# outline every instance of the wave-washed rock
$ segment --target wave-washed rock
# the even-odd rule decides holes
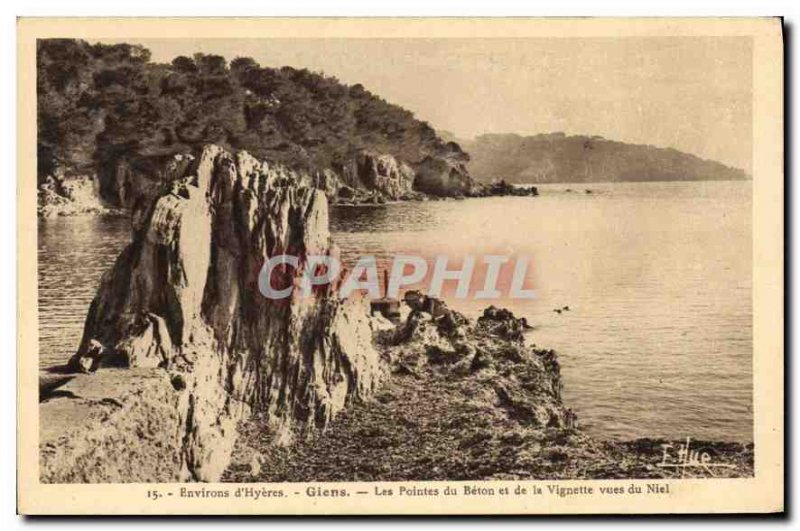
[[[447,376],[461,379],[473,386],[478,394],[483,393],[490,402],[523,424],[532,426],[565,428],[574,426],[576,417],[561,401],[562,384],[559,365],[555,351],[535,348],[525,345],[523,331],[530,328],[524,318],[516,318],[509,310],[488,307],[476,321],[471,321],[456,311],[449,309],[443,301],[411,292],[406,294],[406,300],[411,308],[411,313],[386,344],[386,352],[393,372],[419,377],[433,373],[438,377]]]
[[[381,204],[394,201],[418,201],[430,198],[465,197],[480,197],[488,195],[509,195],[496,188],[475,184],[463,162],[453,158],[430,156],[418,163],[410,164],[389,154],[368,150],[361,150],[352,154],[345,163],[313,172],[297,171],[275,166],[274,171],[283,172],[286,179],[300,186],[304,186],[322,191],[331,203],[344,205],[367,204]],[[192,154],[176,154],[133,161],[123,160],[95,177],[63,179],[49,178],[39,185],[39,215],[45,217],[83,213],[101,213],[109,211],[105,205],[131,213],[135,227],[156,197],[171,188],[174,181],[179,180],[194,163]]]
[[[282,253],[301,257],[299,268],[285,270],[282,282],[298,285],[305,266],[303,256],[336,253],[329,240],[327,200],[321,191],[299,185],[289,169],[256,160],[246,153],[231,154],[216,146],[207,146],[196,160],[183,166],[183,174],[144,211],[133,240],[104,278],[89,311],[80,347],[67,368],[97,376],[112,367],[147,368],[170,375],[155,392],[149,386],[118,401],[124,406],[112,412],[116,424],[135,431],[144,429],[137,417],[128,416],[130,400],[164,424],[175,428],[172,442],[178,457],[172,475],[175,480],[215,481],[226,467],[236,436],[236,424],[254,412],[266,416],[277,430],[288,434],[296,428],[322,428],[347,404],[369,395],[383,376],[382,364],[372,342],[371,320],[363,303],[335,299],[330,287],[319,289],[311,298],[267,299],[258,290],[259,270],[268,258]],[[68,463],[84,463],[82,474],[94,481],[137,480],[108,471],[115,466],[124,467],[131,454],[144,462],[168,441],[157,446],[144,436],[140,441],[83,438],[76,435],[42,442],[52,446],[42,454],[42,481],[58,482],[70,477]],[[164,393],[175,395],[169,399],[177,423],[163,418]],[[60,398],[51,394],[42,408],[44,419]],[[100,445],[107,460],[98,459],[87,465],[87,456],[96,454]]]
[[[40,218],[52,218],[60,216],[69,216],[83,214],[103,214],[111,211],[100,198],[99,189],[99,184],[96,178],[86,175],[69,177],[57,176],[48,176],[39,184],[37,212]]]

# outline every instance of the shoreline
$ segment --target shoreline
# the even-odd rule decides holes
[[[643,474],[664,474],[653,462],[655,443],[633,442],[631,454],[647,456],[644,461],[618,456],[619,446],[583,434],[574,413],[562,400],[563,379],[556,352],[525,344],[526,320],[492,305],[474,320],[419,292],[403,297],[407,313],[369,305],[364,298],[338,299],[331,285],[307,302],[289,298],[283,304],[258,296],[256,275],[266,257],[277,256],[289,248],[302,257],[336,252],[330,239],[328,199],[322,191],[285,179],[287,169],[262,163],[245,153],[233,154],[210,144],[189,168],[139,212],[134,237],[102,280],[85,319],[81,343],[66,367],[79,375],[44,378],[40,406],[40,480],[45,483],[168,482],[216,482],[248,458],[251,476],[258,479],[264,464],[277,473],[282,462],[313,471],[314,479],[358,471],[363,456],[372,454],[372,477],[426,477],[438,469],[448,478],[546,475],[555,478],[631,477]],[[738,477],[752,475],[752,446],[715,443],[706,449],[714,460],[730,464],[727,474]],[[311,261],[286,272],[292,285],[300,281]]]
[[[518,319],[505,310],[488,309],[480,319],[472,321],[449,309],[458,325],[452,330],[425,313],[414,309],[405,321],[393,326],[379,316],[372,341],[388,366],[388,373],[371,397],[355,401],[320,431],[301,426],[288,433],[271,418],[255,414],[240,421],[230,460],[221,476],[221,482],[396,481],[523,479],[550,480],[577,479],[642,479],[679,477],[682,469],[663,467],[665,445],[671,445],[670,462],[676,461],[682,441],[645,437],[628,440],[605,439],[583,433],[578,419],[561,400],[562,383],[556,353],[525,345]],[[92,374],[68,373],[63,365],[40,371],[40,410],[42,414],[42,452],[53,454],[66,441],[93,434],[99,418],[101,429],[131,430],[121,411],[161,407],[157,424],[171,425],[169,410],[136,397],[127,390],[144,384],[168,404],[175,399],[168,390],[171,372],[161,369],[101,369]],[[692,440],[690,450],[709,453],[713,462],[737,467],[719,471],[691,468],[689,477],[753,477],[753,443]],[[145,459],[145,470],[154,470],[157,465]]]
[[[517,188],[537,188],[537,194],[500,194],[449,196],[438,196],[423,194],[419,197],[406,199],[385,199],[379,202],[374,202],[367,200],[355,202],[345,201],[330,201],[330,207],[356,207],[372,208],[390,205],[431,202],[447,202],[498,197],[533,197],[545,195],[555,191],[580,195],[601,195],[605,191],[586,188],[590,185],[602,187],[612,185],[633,185],[697,184],[718,183],[751,183],[751,179],[744,180],[728,179],[707,179],[705,180],[660,180],[594,181],[589,182],[571,181],[539,183],[535,182],[519,183],[510,183],[510,186]],[[63,203],[63,207],[50,205],[50,214],[43,214],[41,204],[37,216],[40,221],[64,218],[98,216],[130,217],[132,213],[124,208],[110,206],[98,201],[97,205],[80,205],[67,202]],[[559,189],[565,186],[572,186],[575,188]],[[479,183],[487,186],[491,183]]]
[[[523,344],[520,320],[507,311],[490,307],[475,323],[452,311],[455,321],[463,323],[453,332],[413,308],[409,319],[377,337],[383,355],[390,360],[390,375],[371,399],[355,404],[331,422],[323,433],[296,433],[293,444],[281,444],[266,420],[255,417],[242,422],[230,465],[222,477],[223,482],[385,481],[528,479],[624,479],[671,478],[678,474],[706,477],[753,477],[753,443],[693,441],[688,449],[726,466],[719,469],[689,467],[687,472],[674,466],[683,441],[646,437],[620,441],[605,439],[583,433],[578,418],[561,400],[562,381],[556,353]],[[537,372],[533,379],[525,380],[532,370]],[[421,317],[421,324],[411,325]]]
[[[501,180],[490,183],[478,183],[473,190],[443,194],[437,194],[414,190],[401,197],[393,197],[378,189],[355,189],[344,186],[337,192],[330,196],[324,188],[314,188],[325,193],[331,207],[347,207],[358,206],[371,207],[404,203],[455,201],[493,197],[535,197],[539,195],[537,187],[533,185],[514,185]],[[109,215],[135,216],[135,212],[129,208],[111,206],[99,196],[96,180],[83,177],[65,184],[52,178],[38,188],[37,219],[44,220],[62,217]],[[350,190],[347,197],[342,194],[344,189]]]

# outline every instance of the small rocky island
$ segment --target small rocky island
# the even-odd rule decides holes
[[[40,478],[45,483],[94,482],[277,481],[532,478],[637,478],[674,476],[674,469],[660,467],[665,442],[647,439],[628,442],[599,441],[582,432],[575,416],[561,399],[562,382],[556,353],[527,345],[525,321],[502,309],[488,308],[476,322],[421,295],[410,297],[397,324],[371,312],[365,300],[339,300],[330,287],[317,290],[311,299],[266,300],[258,291],[259,271],[266,258],[287,252],[300,257],[338,252],[329,235],[327,194],[287,167],[209,144],[196,153],[171,158],[160,188],[138,197],[132,211],[133,240],[104,277],[87,316],[82,342],[66,367],[43,373],[40,388]],[[710,473],[740,477],[753,475],[753,446],[731,443],[693,442],[694,447],[736,467]],[[452,170],[431,170],[430,187],[453,182]],[[305,270],[301,267],[286,270],[281,282],[295,286]]]

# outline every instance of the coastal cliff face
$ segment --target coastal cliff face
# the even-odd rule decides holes
[[[283,168],[285,179],[298,185],[320,190],[334,204],[375,204],[389,201],[420,200],[427,196],[446,197],[474,196],[479,188],[469,174],[464,163],[444,157],[427,157],[420,163],[411,165],[389,154],[366,150],[354,153],[347,163],[315,172],[293,171]],[[86,178],[58,181],[53,178],[45,179],[39,188],[39,213],[45,217],[109,211],[102,204],[133,214],[135,226],[154,199],[173,186],[173,182],[181,179],[193,162],[192,154],[178,154],[173,156],[159,157],[145,163],[133,164],[127,161],[119,162],[115,168],[96,178]]]
[[[411,199],[415,174],[414,170],[407,164],[398,160],[391,155],[364,150],[354,155],[349,163],[338,169],[339,180],[337,189],[333,191],[333,197],[340,202],[348,201],[363,202],[381,202],[389,200]]]
[[[265,415],[276,429],[287,435],[294,428],[322,428],[347,404],[370,395],[382,377],[381,360],[372,343],[372,325],[366,307],[356,302],[340,302],[325,288],[306,299],[268,300],[258,290],[259,271],[266,259],[282,253],[301,257],[300,267],[286,270],[282,279],[287,285],[298,285],[308,255],[335,252],[329,241],[327,202],[323,192],[295,184],[298,178],[284,167],[260,162],[244,152],[232,155],[215,146],[207,146],[198,158],[175,169],[181,176],[145,210],[132,243],[120,256],[112,270],[106,275],[89,311],[80,348],[68,364],[75,371],[90,372],[112,367],[150,368],[168,371],[174,389],[178,430],[174,446],[179,449],[182,479],[213,481],[223,472],[236,438],[236,424],[253,413]]]
[[[194,160],[194,156],[190,154],[177,154],[172,156],[159,158],[144,167],[138,166],[124,160],[118,163],[114,169],[100,179],[102,184],[101,193],[106,200],[128,211],[134,212],[138,210],[148,208],[154,199],[163,193],[166,186],[185,175]]]
[[[43,218],[48,218],[86,214],[99,214],[117,211],[132,214],[135,218],[176,179],[182,176],[193,159],[189,154],[179,154],[152,161],[144,168],[133,165],[127,161],[121,161],[113,168],[90,175],[48,175],[38,183],[38,215]]]

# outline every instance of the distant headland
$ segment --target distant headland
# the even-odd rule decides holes
[[[514,134],[483,134],[471,140],[455,139],[452,134],[443,131],[438,134],[444,139],[456,142],[471,156],[468,166],[471,175],[479,182],[490,182],[499,178],[511,183],[610,182],[662,181],[747,180],[751,178],[745,171],[674,149],[614,141],[598,136],[578,135],[570,136],[560,132],[530,136]]]

